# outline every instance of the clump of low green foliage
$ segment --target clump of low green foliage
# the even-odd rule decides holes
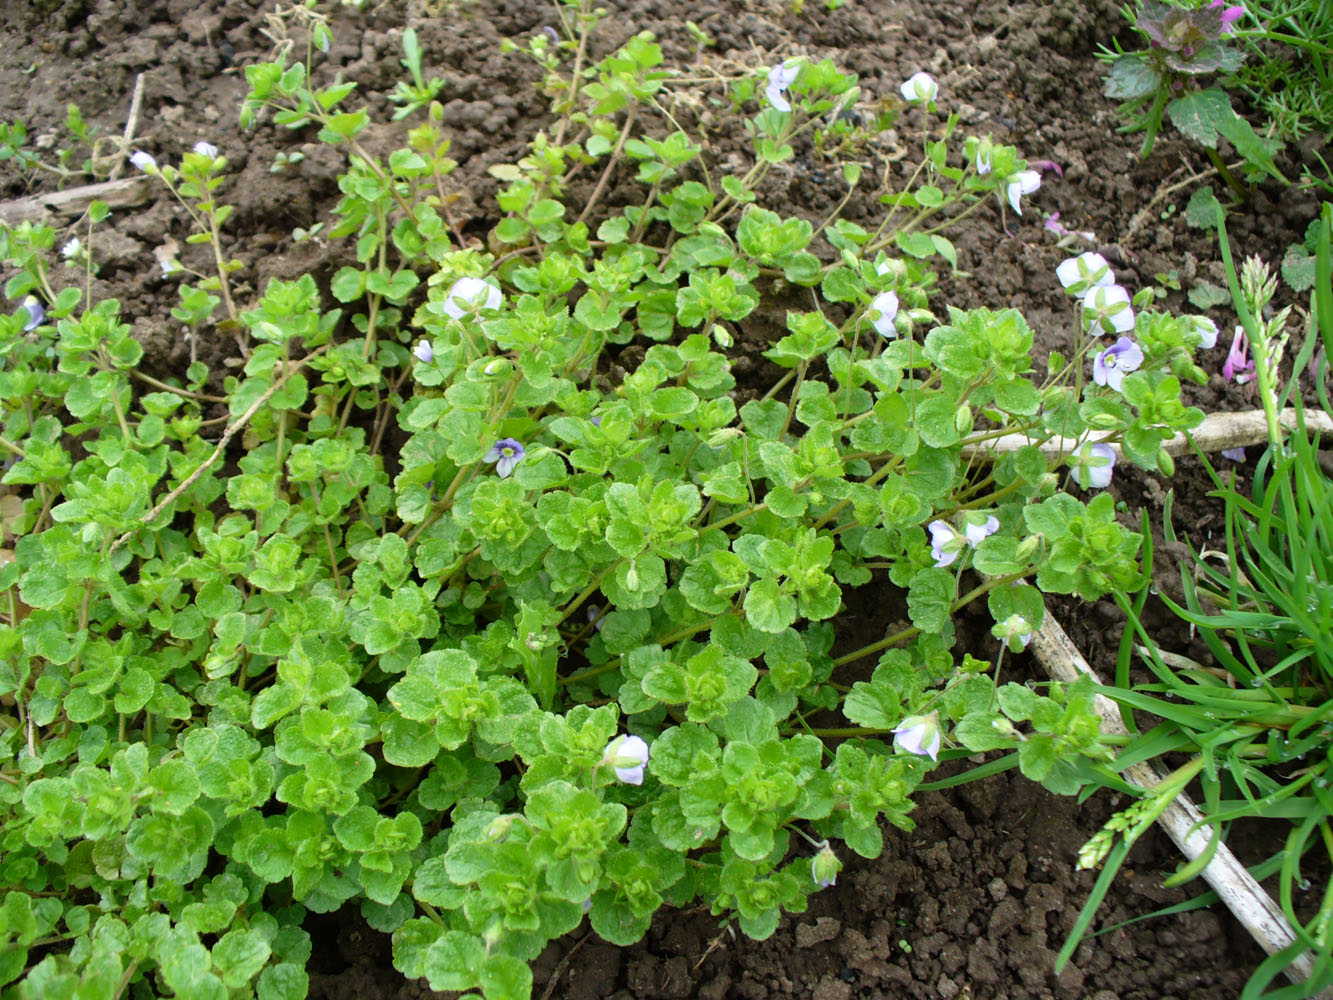
[[[947,225],[993,205],[1026,167],[1017,149],[959,133],[930,100],[853,116],[858,82],[827,61],[801,60],[705,83],[673,74],[647,34],[598,59],[590,42],[600,14],[585,0],[562,0],[562,33],[513,44],[542,66],[556,121],[518,162],[499,167],[498,219],[483,242],[465,240],[452,219],[447,124],[413,36],[405,37],[404,144],[381,158],[359,143],[370,120],[349,83],[318,83],[328,28],[309,4],[289,11],[274,59],[249,67],[242,121],[311,130],[349,156],[325,239],[346,241],[356,259],[322,288],[310,274],[239,300],[227,247],[226,158],[204,145],[166,164],[135,156],[192,211],[208,274],[167,262],[180,287],[172,317],[190,337],[236,340],[238,368],[212,370],[201,360],[165,382],[149,374],[121,303],[89,295],[105,206],[95,206],[80,236],[81,282],[55,264],[55,231],[31,223],[0,230],[14,314],[0,319],[0,448],[7,454],[0,589],[0,845],[0,981],[26,997],[303,997],[310,946],[303,917],[351,904],[392,939],[396,966],[433,987],[526,999],[532,957],[585,919],[608,942],[636,941],[661,905],[701,905],[759,939],[836,876],[838,851],[878,855],[882,820],[910,828],[913,792],[937,757],[1007,749],[1028,776],[1068,794],[1110,757],[1087,686],[1039,691],[1001,681],[1001,658],[1042,624],[1042,591],[1094,598],[1139,584],[1138,535],[1120,524],[1110,493],[1084,494],[1090,450],[1042,451],[1053,437],[1118,443],[1124,460],[1170,473],[1162,441],[1202,418],[1180,400],[1181,379],[1197,380],[1198,324],[1135,305],[1143,366],[1112,388],[1081,375],[1098,338],[1085,329],[1077,354],[1033,371],[1033,332],[1015,309],[933,310],[934,267],[957,263]],[[846,194],[829,218],[811,220],[763,204],[766,177],[800,169],[796,148],[821,151]],[[905,618],[864,649],[838,647],[844,594],[871,583],[899,588]],[[728,174],[681,124],[700,95],[753,144],[749,165]],[[785,374],[742,394],[727,349],[759,314],[782,324],[763,356]],[[955,653],[955,613],[982,600],[996,623],[993,658]],[[894,120],[923,134],[914,174],[898,188],[879,135]],[[840,216],[854,190],[879,198],[885,213],[868,227]],[[623,208],[606,207],[610,179],[629,172],[640,195]],[[1031,444],[991,456],[988,442],[1017,432]],[[588,196],[572,196],[574,175],[594,180]]]

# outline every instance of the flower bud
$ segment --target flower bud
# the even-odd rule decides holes
[[[731,335],[724,327],[719,324],[714,324],[711,329],[711,334],[715,342],[723,349],[727,349],[733,346],[734,341]]]
[[[1120,418],[1113,414],[1101,412],[1092,414],[1085,419],[1090,427],[1097,430],[1111,430],[1117,428],[1120,424]]]
[[[955,428],[960,436],[964,436],[971,432],[974,424],[974,418],[970,407],[964,404],[957,411],[955,417]]]
[[[811,865],[812,879],[822,888],[830,887],[836,884],[836,877],[843,865],[826,840],[821,846],[819,853],[812,859]]]
[[[513,815],[502,815],[493,819],[486,829],[483,836],[488,841],[495,843],[503,842],[507,839],[513,826],[515,818]]]
[[[992,720],[991,727],[996,734],[1002,737],[1009,738],[1017,738],[1019,734],[1017,730],[1009,719],[1001,716]]]
[[[1159,447],[1157,455],[1157,462],[1159,470],[1168,477],[1173,475],[1175,470],[1174,460],[1164,447]]]
[[[1039,534],[1026,537],[1016,548],[1014,555],[1016,560],[1021,561],[1025,561],[1031,558],[1035,554],[1042,542],[1042,536]]]
[[[996,624],[992,629],[992,635],[1001,641],[1013,652],[1018,652],[1025,648],[1033,637],[1033,627],[1022,615],[1012,614],[1002,622]]]
[[[640,736],[630,735],[618,737],[609,744],[604,753],[602,763],[613,768],[618,779],[624,783],[638,785],[643,784],[644,770],[650,756],[648,744]]]

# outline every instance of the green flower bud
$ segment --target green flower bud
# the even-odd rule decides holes
[[[486,828],[484,836],[487,841],[497,843],[505,841],[511,832],[515,819],[514,815],[503,815],[495,818]]]
[[[1157,462],[1159,470],[1166,476],[1173,476],[1175,469],[1174,460],[1164,447],[1159,447],[1157,455]]]
[[[812,859],[811,868],[813,880],[822,888],[830,887],[836,884],[836,877],[843,865],[826,840],[821,846],[819,853]]]

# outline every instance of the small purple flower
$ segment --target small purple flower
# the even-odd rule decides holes
[[[625,784],[641,785],[644,777],[644,768],[649,759],[649,746],[641,737],[633,735],[617,737],[608,746],[604,754],[603,763],[613,768],[618,779]]]
[[[934,520],[927,526],[931,536],[931,553],[937,568],[946,568],[956,561],[966,543],[966,538],[944,520]]]
[[[925,716],[912,716],[905,718],[897,728],[893,729],[895,746],[911,754],[928,757],[933,761],[937,761],[941,742],[938,711]]]
[[[192,151],[213,161],[218,157],[219,152],[216,146],[208,142],[200,140],[194,146]]]
[[[1024,170],[1013,175],[1008,184],[1006,190],[1008,200],[1014,211],[1021,216],[1021,196],[1033,193],[1041,187],[1041,176],[1036,170]]]
[[[1140,347],[1128,338],[1122,336],[1110,347],[1096,355],[1093,364],[1093,379],[1096,384],[1106,386],[1120,392],[1125,375],[1139,368],[1144,360],[1144,355]]]
[[[1116,459],[1114,449],[1102,442],[1085,446],[1073,456],[1072,475],[1079,486],[1085,489],[1094,488],[1104,488],[1110,484]]]
[[[31,332],[41,325],[46,320],[46,312],[40,301],[34,295],[27,295],[22,304],[29,317],[24,327],[24,332]]]
[[[1236,462],[1243,462],[1246,458],[1245,449],[1242,445],[1234,448],[1222,450],[1220,453],[1223,457]]]
[[[1055,161],[1047,159],[1030,161],[1029,165],[1039,172],[1055,172],[1058,177],[1063,177],[1063,171],[1060,165]]]
[[[894,320],[899,308],[899,298],[893,291],[886,291],[881,293],[871,302],[870,309],[872,316],[871,324],[879,335],[891,339],[897,337],[897,331],[894,325]]]
[[[1086,329],[1098,328],[1105,333],[1123,334],[1134,328],[1134,315],[1129,294],[1121,285],[1095,285],[1088,290],[1083,300],[1083,321]]]
[[[784,95],[787,90],[794,82],[799,74],[801,68],[799,63],[789,64],[785,62],[775,66],[769,71],[768,82],[765,93],[771,105],[780,112],[791,112],[791,105]]]
[[[985,176],[992,172],[991,151],[988,146],[978,147],[975,158],[975,163],[978,175]]]
[[[132,165],[138,169],[146,172],[155,171],[157,167],[156,159],[149,154],[140,150],[136,150],[129,158]]]
[[[514,438],[502,439],[492,446],[483,459],[486,463],[495,463],[497,473],[500,478],[507,478],[520,461],[525,457],[525,450],[522,444]]]
[[[1221,21],[1221,29],[1224,35],[1234,29],[1234,23],[1246,13],[1244,6],[1225,6],[1225,0],[1213,0],[1208,5],[1208,9],[1216,10],[1222,8]]]
[[[413,350],[413,353],[417,360],[424,364],[430,364],[433,360],[433,350],[429,341],[423,339],[416,344]]]
[[[1225,379],[1229,381],[1234,378],[1238,384],[1244,384],[1255,378],[1255,363],[1248,353],[1248,340],[1243,327],[1239,325],[1235,327],[1233,341],[1227,358],[1224,363],[1222,372]]]
[[[1076,231],[1067,229],[1060,221],[1061,215],[1058,211],[1047,216],[1043,224],[1044,228],[1060,237],[1077,236],[1089,242],[1096,242],[1096,234],[1091,231]]]
[[[922,103],[934,100],[938,92],[938,85],[932,76],[924,72],[917,72],[900,86],[900,91],[904,99],[912,103]]]

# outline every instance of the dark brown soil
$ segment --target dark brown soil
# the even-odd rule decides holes
[[[1139,922],[1085,941],[1062,977],[1053,976],[1052,961],[1091,886],[1092,875],[1071,870],[1077,849],[1117,806],[1104,794],[1082,804],[1053,797],[1011,773],[920,799],[913,834],[889,830],[883,857],[874,864],[850,857],[839,881],[763,943],[731,935],[704,911],[661,912],[641,945],[617,950],[583,930],[551,945],[536,966],[537,996],[568,998],[913,998],[1151,1000],[1233,998],[1262,955],[1222,909]],[[899,82],[921,69],[941,82],[941,104],[959,112],[964,129],[1014,143],[1029,157],[1058,163],[1006,237],[994,212],[981,212],[954,234],[964,275],[943,278],[940,305],[1018,307],[1038,333],[1038,365],[1048,351],[1069,349],[1072,315],[1052,271],[1066,253],[1041,222],[1054,211],[1069,230],[1090,231],[1126,286],[1137,290],[1174,268],[1186,289],[1196,280],[1222,281],[1216,249],[1208,237],[1169,214],[1188,199],[1190,186],[1156,199],[1165,188],[1207,168],[1196,151],[1168,136],[1148,161],[1138,160],[1136,138],[1117,136],[1114,104],[1102,97],[1097,47],[1129,33],[1115,1],[851,0],[834,12],[815,0],[749,0],[603,0],[614,12],[600,45],[609,48],[641,29],[657,33],[669,61],[688,66],[695,49],[684,22],[693,20],[716,40],[707,57],[764,65],[798,53],[829,58],[860,76],[863,102],[896,95]],[[0,118],[21,118],[41,145],[60,147],[66,103],[74,101],[103,136],[120,136],[137,74],[145,74],[144,102],[134,146],[170,159],[202,138],[220,146],[235,180],[223,193],[237,208],[226,234],[244,269],[238,276],[242,301],[273,278],[311,273],[322,282],[352,257],[347,241],[293,241],[291,231],[322,221],[336,199],[341,159],[307,132],[264,126],[243,135],[235,117],[246,88],[240,67],[268,56],[264,0],[11,0],[0,8]],[[515,161],[547,118],[530,63],[499,53],[501,38],[529,38],[555,16],[540,0],[395,0],[356,8],[330,3],[336,35],[327,65],[357,84],[374,120],[389,121],[405,25],[417,28],[428,75],[441,75],[461,193],[455,213],[466,235],[482,238],[494,220],[492,164]],[[202,248],[185,246],[189,220],[164,194],[138,210],[119,213],[97,237],[95,297],[117,296],[146,348],[145,366],[154,374],[179,372],[191,354],[170,314],[176,287],[159,276],[152,249],[174,238],[187,265],[204,263]],[[432,995],[393,971],[388,943],[350,910],[313,920],[312,996],[363,999]],[[1130,519],[1146,508],[1159,524],[1166,489],[1175,489],[1177,521],[1198,538],[1221,524],[1199,467],[1183,460],[1173,480],[1118,472],[1115,487]],[[1159,887],[1176,862],[1172,846],[1154,833],[1138,845],[1094,924],[1102,929],[1188,897]],[[1312,197],[1264,188],[1231,219],[1233,245],[1276,262],[1315,212]],[[1060,602],[1054,608],[1079,647],[1103,671],[1112,664],[1123,621],[1116,608]],[[798,161],[771,174],[769,196],[813,215],[827,211],[836,197],[816,165]],[[772,375],[758,357],[767,330],[757,321],[737,347],[738,371],[756,385]],[[1250,407],[1245,391],[1215,376],[1189,399],[1206,410]],[[881,634],[881,623],[850,613],[840,620],[845,649]],[[27,193],[9,165],[0,174],[0,199]],[[306,157],[283,175],[269,172],[278,152]],[[196,344],[205,361],[225,359],[231,344]],[[398,133],[385,124],[370,134],[371,148],[386,147]],[[742,140],[715,136],[709,154],[721,158]],[[1189,643],[1177,630],[1162,641],[1184,652]],[[1166,304],[1188,311],[1181,291],[1171,291]],[[874,607],[873,595],[857,595],[856,607]],[[851,202],[851,217],[878,207]],[[1226,343],[1207,357],[1220,367]]]

